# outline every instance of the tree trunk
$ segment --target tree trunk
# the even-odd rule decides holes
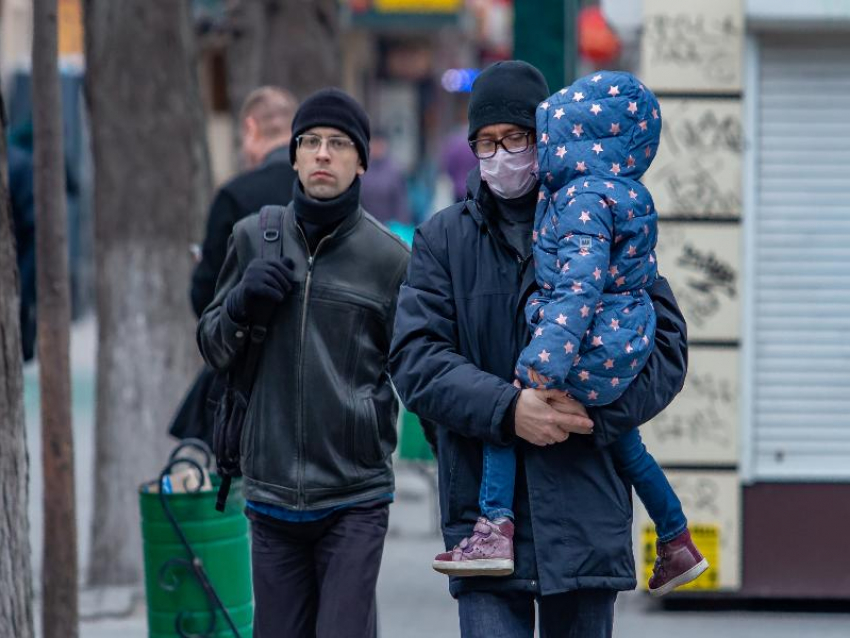
[[[230,5],[228,16],[228,29],[230,36],[227,52],[227,71],[229,99],[235,115],[249,92],[260,85],[271,84],[290,90],[300,99],[321,88],[339,85],[341,77],[338,16],[338,0],[234,0]]]
[[[70,286],[68,262],[65,175],[58,62],[57,0],[35,0],[33,7],[33,63],[34,197],[36,214],[37,312],[37,346],[41,402],[42,458],[44,481],[44,545],[42,575],[42,615],[43,633],[46,638],[73,637],[78,636],[78,577],[70,366]]]
[[[168,457],[167,425],[200,365],[194,334],[196,325],[190,309],[188,291],[193,264],[189,245],[200,240],[211,184],[204,118],[196,73],[195,46],[188,0],[86,0],[84,7],[87,68],[85,86],[91,120],[95,173],[95,246],[98,325],[95,497],[89,577],[91,585],[138,584],[141,576],[141,548],[137,490],[142,481],[155,478]]]
[[[28,510],[28,463],[23,402],[22,349],[20,334],[18,272],[17,270],[7,178],[5,138],[5,105],[0,91],[0,638],[33,638],[32,594]]]

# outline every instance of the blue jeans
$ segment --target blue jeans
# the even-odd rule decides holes
[[[587,589],[559,594],[537,597],[540,638],[611,638],[613,634],[614,605],[617,594],[615,590]],[[461,638],[533,638],[535,622],[535,597],[532,593],[518,592],[469,592],[458,597]]]
[[[619,472],[630,481],[656,527],[656,532],[661,543],[671,540],[687,529],[687,521],[680,502],[659,465],[647,451],[642,441],[638,428],[634,428],[610,446]],[[510,446],[496,446],[484,444],[482,479],[479,496],[479,504],[482,514],[491,520],[504,516],[514,519],[512,509],[515,479],[516,461],[514,449]]]
[[[514,519],[514,515],[512,510],[515,484],[516,462],[515,452],[513,446],[497,446],[485,443],[483,447],[483,463],[482,478],[479,495],[479,505],[482,515],[492,520],[502,517]]]
[[[655,525],[658,538],[661,542],[668,542],[686,530],[687,521],[678,498],[660,466],[648,452],[642,441],[638,428],[635,428],[612,444],[611,448],[618,470],[631,483]]]

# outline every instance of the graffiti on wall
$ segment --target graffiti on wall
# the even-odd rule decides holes
[[[682,391],[672,404],[642,429],[643,436],[653,455],[662,463],[677,465],[728,465],[738,463],[738,394],[739,382],[737,349],[729,348],[720,349],[692,346],[689,350],[689,368],[685,386]]]
[[[642,40],[643,78],[654,91],[685,92],[732,92],[741,90],[743,25],[743,13],[742,0],[690,0],[686,3],[672,3],[667,0],[644,0],[644,32]]]
[[[737,224],[712,224],[669,222],[662,222],[659,226],[659,237],[656,250],[659,270],[668,280],[687,321],[690,341],[734,341],[739,338],[740,274],[739,229]]]
[[[663,122],[661,142],[657,156],[643,180],[652,194],[657,209],[662,217],[681,216],[700,218],[736,217],[740,215],[742,184],[741,178],[743,139],[740,102],[736,100],[678,99],[661,100]]]

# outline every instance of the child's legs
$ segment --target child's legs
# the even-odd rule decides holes
[[[661,542],[668,542],[687,529],[687,521],[680,502],[663,471],[655,460],[647,451],[642,441],[638,428],[634,428],[615,442],[612,446],[614,457],[620,471],[633,485],[638,496],[643,503],[650,517],[655,524],[657,536]]]
[[[516,462],[515,452],[513,446],[498,446],[483,444],[483,467],[479,498],[479,503],[482,514],[489,519],[494,520],[501,517],[515,518],[512,510],[515,480]]]

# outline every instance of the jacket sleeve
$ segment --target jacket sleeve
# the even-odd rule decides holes
[[[646,365],[620,398],[608,405],[587,409],[595,425],[594,440],[599,447],[607,446],[632,429],[649,421],[666,408],[683,387],[687,371],[688,357],[687,332],[686,323],[668,283],[663,277],[659,276],[649,292],[657,317],[654,347]]]
[[[200,317],[204,310],[213,300],[215,293],[217,279],[223,264],[228,247],[228,241],[237,218],[237,204],[226,190],[220,190],[216,195],[210,209],[204,241],[202,248],[202,258],[193,272],[190,295],[193,309],[196,315]]]
[[[235,238],[231,236],[228,242],[226,253],[216,287],[214,299],[204,311],[200,319],[197,330],[197,339],[200,351],[207,364],[214,369],[220,371],[226,371],[248,343],[250,326],[236,322],[228,315],[224,301],[229,293],[241,280],[242,272],[237,254]]]
[[[600,196],[592,193],[583,193],[571,199],[562,196],[537,230],[534,249],[541,292],[529,301],[539,305],[531,307],[532,322],[532,340],[521,353],[516,374],[525,387],[536,387],[529,377],[529,370],[533,369],[545,378],[544,388],[563,388],[579,351],[579,347],[592,321],[604,287],[609,265],[612,230],[612,216],[607,204]],[[554,267],[545,267],[553,261]]]
[[[427,241],[421,230],[416,230],[407,277],[400,290],[393,341],[390,354],[390,368],[394,384],[405,406],[423,419],[436,422],[462,435],[504,445],[512,440],[513,434],[502,427],[506,412],[512,407],[519,390],[506,380],[482,370],[458,352],[458,333],[456,307],[453,299],[451,278],[440,252]]]

